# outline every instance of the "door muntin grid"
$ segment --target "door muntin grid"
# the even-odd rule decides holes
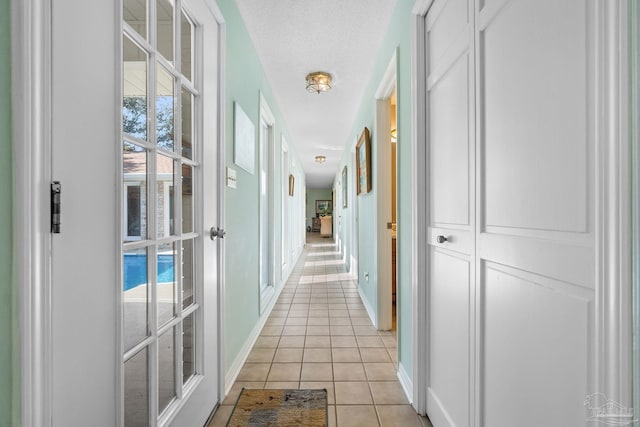
[[[185,389],[198,375],[197,351],[200,308],[198,297],[199,275],[195,267],[202,251],[202,236],[194,231],[201,228],[194,213],[199,205],[198,195],[201,169],[198,137],[199,84],[195,66],[200,52],[195,49],[195,38],[198,27],[185,9],[182,0],[123,0],[122,69],[122,179],[122,302],[122,419],[125,425],[156,425],[162,422],[163,415],[182,398]]]

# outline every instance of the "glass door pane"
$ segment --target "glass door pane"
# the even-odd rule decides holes
[[[199,94],[198,82],[193,77],[195,26],[182,9],[182,0],[124,0],[123,52],[122,63],[122,139],[117,143],[122,145],[122,276],[123,378],[122,415],[126,426],[156,426],[164,413],[183,399],[184,385],[198,374],[197,354],[198,344],[195,325],[202,309],[198,297],[199,276],[196,270],[196,260],[202,259],[201,236],[195,231],[203,228],[196,221],[195,207],[200,206],[196,187],[201,171],[197,138],[202,124],[196,120]],[[148,38],[147,14],[155,20]],[[188,88],[179,82],[191,81]],[[179,25],[173,25],[179,12]],[[141,42],[140,35],[149,42]]]
[[[125,427],[133,426],[149,426],[149,383],[148,372],[149,360],[148,349],[144,348],[124,363],[124,423]]]

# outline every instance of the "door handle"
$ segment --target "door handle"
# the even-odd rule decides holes
[[[211,227],[210,232],[210,236],[211,240],[215,240],[215,238],[219,238],[223,239],[226,234],[226,232],[224,230],[214,226],[215,227]]]
[[[436,241],[441,244],[448,241],[448,238],[442,235],[438,235]]]

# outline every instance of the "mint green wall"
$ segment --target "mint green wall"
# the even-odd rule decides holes
[[[0,59],[0,118],[0,201],[0,260],[0,426],[19,425],[19,382],[20,378],[17,353],[19,348],[18,335],[17,282],[14,277],[13,240],[13,157],[11,131],[11,74],[10,19],[11,13],[10,0],[0,0]]]
[[[370,129],[372,141],[373,189],[369,194],[358,196],[358,219],[359,251],[358,256],[359,286],[366,299],[366,303],[375,311],[377,304],[376,284],[377,280],[376,224],[377,220],[377,173],[376,162],[378,152],[375,142],[375,93],[397,48],[397,76],[398,162],[397,228],[398,244],[397,252],[398,260],[398,331],[399,363],[411,378],[412,372],[411,278],[411,148],[410,144],[411,126],[411,14],[414,0],[399,0],[387,30],[380,50],[376,57],[374,68],[354,122],[351,135],[345,142],[345,150],[339,170],[345,165],[353,172],[353,166],[351,148],[365,126]],[[343,227],[342,241],[349,242],[352,207],[348,206],[344,212],[346,220]],[[354,183],[350,183],[350,192],[355,190]],[[369,272],[369,282],[365,281],[364,275]],[[354,177],[350,171],[349,176]]]
[[[226,22],[227,37],[226,54],[227,61],[226,74],[226,166],[235,169],[237,173],[237,189],[225,189],[225,227],[227,234],[225,242],[225,365],[227,373],[240,354],[252,331],[261,319],[259,311],[259,203],[258,141],[260,92],[265,97],[276,119],[275,132],[276,157],[275,162],[275,209],[274,234],[276,242],[281,245],[281,215],[282,191],[277,190],[283,188],[281,168],[281,141],[283,134],[288,143],[290,164],[300,165],[287,130],[266,78],[261,64],[234,0],[217,0]],[[234,102],[238,103],[256,126],[256,153],[255,172],[253,176],[236,165],[233,159],[234,117]],[[276,272],[278,287],[289,272],[278,272]],[[275,265],[282,265],[281,250],[277,247]],[[304,175],[300,170],[301,183],[296,182],[296,188],[305,188]],[[296,263],[288,262],[289,269]]]
[[[306,226],[311,226],[311,222],[313,217],[315,217],[315,200],[331,200],[332,196],[332,191],[331,187],[326,189],[307,189],[306,192]]]

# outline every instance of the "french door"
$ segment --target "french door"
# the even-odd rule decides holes
[[[126,225],[122,247],[122,338],[122,401],[125,426],[163,424],[173,419],[186,402],[190,409],[179,413],[180,423],[201,424],[217,402],[217,348],[216,295],[217,279],[216,244],[209,239],[206,227],[216,224],[216,185],[217,130],[215,126],[204,126],[204,117],[216,116],[217,59],[204,54],[205,49],[218,49],[218,25],[204,1],[138,0],[123,0],[122,77],[122,176],[124,187],[133,193],[123,193],[123,220]]]
[[[212,6],[204,0],[123,0],[116,2],[70,0],[51,3],[51,178],[62,183],[61,234],[53,234],[51,256],[51,419],[53,425],[202,425],[219,399],[218,331],[219,241],[211,241],[208,228],[218,225],[219,134],[218,123],[220,24]]]

